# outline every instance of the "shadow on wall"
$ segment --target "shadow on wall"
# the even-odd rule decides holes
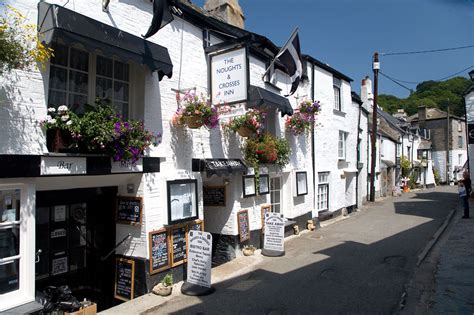
[[[0,123],[2,126],[2,131],[0,134],[0,154],[41,154],[47,150],[46,147],[45,135],[39,124],[37,109],[34,104],[39,102],[30,95],[25,95],[26,88],[25,83],[35,82],[40,80],[39,76],[32,72],[28,72],[20,70],[14,70],[10,73],[4,74],[0,90]],[[38,96],[45,97],[42,95],[38,94]]]
[[[192,136],[185,127],[176,127],[170,124],[170,129],[171,139],[170,143],[171,149],[174,153],[173,157],[172,157],[177,169],[185,169],[190,166],[191,161],[192,161],[191,157],[193,156],[192,152],[192,148],[194,147]],[[185,157],[188,156],[188,159],[184,159],[181,157]]]

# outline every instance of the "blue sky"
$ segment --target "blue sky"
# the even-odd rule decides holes
[[[429,50],[474,45],[474,0],[239,0],[246,19],[245,29],[266,36],[277,45],[284,45],[293,30],[298,26],[302,52],[312,56],[352,78],[352,89],[359,94],[361,79],[368,74],[372,78],[371,60],[374,52],[400,52]],[[380,56],[381,71],[388,76],[405,81],[416,82],[441,79],[474,65],[474,48],[435,53],[394,56]],[[379,83],[379,93],[406,97],[410,92],[381,76]],[[401,83],[414,90],[417,84]],[[202,6],[205,0],[193,0],[195,4]],[[467,77],[468,70],[458,75]]]

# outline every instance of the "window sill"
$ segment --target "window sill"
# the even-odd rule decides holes
[[[282,89],[277,86],[269,81],[264,81],[265,84],[268,85],[273,88],[279,91],[279,93]]]
[[[333,109],[333,113],[336,115],[344,117],[346,116],[346,113],[342,111],[335,109]]]

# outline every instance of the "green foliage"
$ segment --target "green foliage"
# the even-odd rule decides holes
[[[413,170],[409,177],[409,188],[412,189],[416,188],[417,187],[416,182],[418,178],[418,170]]]
[[[276,164],[283,168],[287,164],[289,163],[291,151],[288,141],[286,139],[277,137],[267,133],[260,137],[247,139],[244,145],[243,152],[244,150],[244,159],[252,166],[256,167],[260,164],[265,163]]]
[[[405,156],[401,156],[400,163],[401,168],[402,172],[402,176],[405,177],[409,176],[411,169],[411,164],[407,157]]]
[[[264,119],[265,117],[265,113],[259,110],[249,109],[245,114],[231,119],[228,123],[224,125],[224,128],[228,128],[235,132],[242,127],[247,128],[258,134],[263,126]]]
[[[53,56],[53,50],[45,46],[39,41],[35,24],[27,23],[26,17],[13,7],[7,5],[3,7],[2,15],[0,15],[0,72],[5,71],[10,71],[15,68],[27,68],[37,62],[43,65]]]
[[[167,286],[172,286],[173,284],[173,277],[171,273],[167,273],[169,274],[166,274],[164,278],[163,278],[161,282],[164,286],[169,287]]]
[[[436,185],[439,185],[441,180],[440,174],[438,169],[437,168],[433,168],[434,177]]]
[[[378,104],[381,105],[384,110],[390,113],[394,113],[398,109],[404,109],[407,114],[410,115],[416,114],[419,106],[425,106],[429,108],[437,108],[446,112],[449,104],[451,114],[458,116],[464,116],[464,103],[463,92],[467,89],[471,81],[463,77],[456,77],[445,81],[427,81],[417,84],[416,91],[407,98],[401,99],[394,96],[381,94],[378,98]]]

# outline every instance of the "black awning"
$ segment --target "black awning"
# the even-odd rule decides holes
[[[61,6],[40,2],[38,5],[38,20],[40,40],[47,45],[58,39],[62,40],[69,45],[77,43],[81,44],[90,51],[99,50],[107,56],[116,56],[124,61],[131,60],[137,63],[146,65],[153,71],[157,71],[160,81],[165,75],[171,78],[173,66],[167,48],[153,43],[136,36],[100,22]]]
[[[293,115],[293,109],[288,99],[282,96],[269,91],[263,88],[251,85],[250,84],[248,92],[248,97],[247,106],[256,108],[275,107],[280,111],[282,116],[287,115]]]
[[[199,172],[206,171],[208,178],[215,174],[218,176],[234,174],[241,174],[246,173],[248,169],[246,165],[239,159],[192,159],[192,171]]]

